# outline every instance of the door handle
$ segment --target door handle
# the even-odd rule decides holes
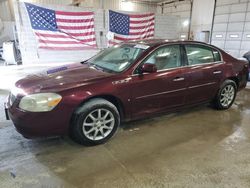
[[[213,74],[221,74],[223,72],[221,71],[214,71]]]
[[[186,79],[182,77],[178,77],[173,80],[175,82],[184,81]]]

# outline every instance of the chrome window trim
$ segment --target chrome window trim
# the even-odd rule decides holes
[[[215,64],[222,64],[226,63],[222,61],[218,61],[216,62],[204,63],[192,65],[187,65],[179,67],[166,69],[160,70],[159,70],[155,73],[162,73],[160,72],[170,71],[172,70],[185,68],[199,66],[208,65],[212,64],[210,65]],[[141,75],[142,74],[134,74],[130,76],[132,76],[132,77]],[[142,75],[147,75],[151,73],[149,73],[143,73]]]
[[[164,47],[167,46],[165,47],[172,45],[180,45],[178,46],[182,45],[178,43],[175,44],[175,43],[171,44],[164,44],[159,46],[148,54],[138,63],[139,65],[135,68],[133,69],[131,77],[132,76],[136,75],[140,75],[141,74],[136,74],[134,73],[136,69],[140,66],[143,61],[147,58],[154,52],[160,48]],[[182,66],[180,67],[175,67],[178,68],[184,67]]]
[[[225,63],[223,59],[223,57],[220,50],[216,49],[215,47],[204,44],[195,43],[193,44],[184,44],[185,49],[186,51],[186,49],[185,45],[191,45],[204,46],[210,48],[212,51],[212,53],[215,60],[214,53],[213,51],[216,50],[218,53],[219,51],[220,57],[221,60],[219,61],[204,63],[202,63],[193,65],[187,65],[189,66],[204,65],[208,64],[212,64],[220,62]],[[188,64],[189,64],[189,62],[187,62]],[[188,59],[186,60],[188,61]]]
[[[174,68],[163,69],[156,72],[159,73],[157,72],[162,72],[164,71],[177,69],[190,67],[203,65],[214,64],[221,64],[219,63],[223,64],[225,63],[221,52],[219,49],[217,49],[214,47],[206,44],[194,43],[187,44],[183,43],[175,43],[171,44],[164,44],[159,46],[155,49],[152,51],[146,56],[138,63],[139,65],[135,68],[133,69],[131,77],[137,76],[141,74],[136,74],[134,73],[136,69],[140,66],[142,62],[154,52],[160,48],[165,46],[176,45],[184,45],[185,48],[185,45],[198,45],[207,47],[211,49],[212,50],[216,50],[220,55],[221,61],[212,62],[208,63],[203,63],[192,65],[187,65]],[[144,73],[141,75],[146,75],[150,73]]]

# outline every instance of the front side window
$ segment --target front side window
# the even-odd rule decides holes
[[[91,59],[86,62],[92,66],[96,66],[96,67],[110,72],[114,72],[118,73],[123,71],[133,64],[138,57],[145,51],[145,49],[137,47],[139,45],[129,44],[122,44],[124,45],[120,45],[110,48],[104,50],[95,56]]]
[[[188,60],[189,65],[194,65],[201,64],[210,63],[214,62],[214,56],[212,50],[209,48],[204,46],[192,45],[187,45],[185,46]]]
[[[155,64],[157,68],[157,70],[162,70],[174,68],[182,66],[181,65],[181,64],[180,45],[172,45],[170,46],[162,47],[151,54],[144,62],[144,63],[148,63]]]

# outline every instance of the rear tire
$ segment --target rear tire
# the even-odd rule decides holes
[[[91,100],[87,102],[81,107],[77,109],[74,115],[71,133],[71,137],[78,143],[83,145],[90,146],[102,144],[109,140],[115,133],[120,124],[120,116],[118,111],[115,105],[108,101],[100,98],[96,98]]]
[[[216,109],[221,110],[225,110],[230,108],[234,102],[237,92],[237,86],[235,82],[231,80],[226,80],[221,86],[215,98],[214,103]]]

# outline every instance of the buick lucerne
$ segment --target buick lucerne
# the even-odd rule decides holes
[[[133,41],[117,45],[102,51],[92,58],[83,62],[51,69],[36,75],[30,75],[16,82],[15,87],[11,92],[5,105],[6,116],[12,120],[17,131],[27,138],[61,135],[69,135],[76,141],[82,144],[93,145],[104,143],[114,135],[121,122],[139,119],[165,112],[171,112],[178,109],[204,103],[211,103],[216,109],[223,110],[230,108],[235,99],[237,92],[246,87],[248,76],[248,62],[236,59],[217,47],[203,43],[190,41],[153,40]]]

